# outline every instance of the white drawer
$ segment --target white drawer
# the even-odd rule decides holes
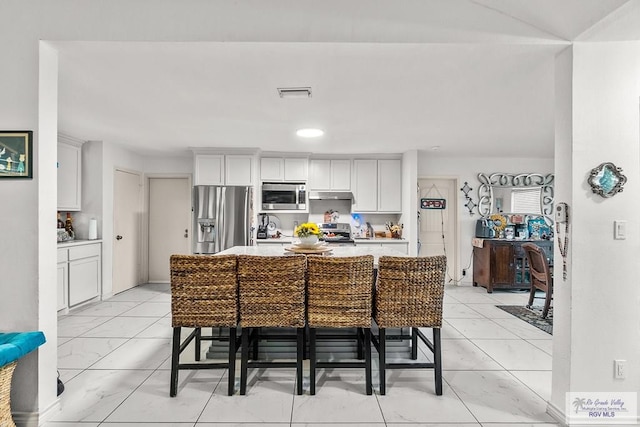
[[[101,247],[99,243],[97,244],[91,244],[68,248],[69,254],[69,261],[95,256],[99,256],[101,251]]]
[[[68,249],[64,248],[66,249],[57,249],[57,261],[58,263],[67,262],[68,260]]]

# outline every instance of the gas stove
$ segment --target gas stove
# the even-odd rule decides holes
[[[351,233],[351,227],[349,223],[318,223],[317,225],[322,233],[321,240],[329,244],[335,244],[354,245],[355,243]]]

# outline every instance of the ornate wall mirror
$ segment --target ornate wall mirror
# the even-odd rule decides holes
[[[627,178],[622,173],[622,168],[616,166],[610,162],[606,162],[601,164],[597,167],[591,170],[588,182],[592,188],[592,192],[606,198],[611,197],[619,192],[622,192],[623,186],[626,182]]]
[[[487,218],[494,214],[501,213],[509,213],[538,215],[545,216],[550,222],[553,209],[553,188],[554,174],[545,175],[533,173],[521,174],[499,173],[488,174],[478,173],[480,184],[478,191],[478,212],[482,217]]]

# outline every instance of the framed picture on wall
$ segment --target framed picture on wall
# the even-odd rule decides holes
[[[32,150],[33,143],[32,139],[33,131],[0,131],[0,179],[9,178],[25,178],[30,179],[33,177]]]

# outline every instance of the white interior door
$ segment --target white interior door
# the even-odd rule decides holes
[[[172,254],[186,254],[190,253],[191,196],[190,185],[188,178],[149,178],[149,282],[170,282],[169,265],[169,259]]]
[[[456,179],[419,179],[419,197],[418,204],[420,212],[419,225],[419,231],[420,247],[419,256],[447,255],[447,282],[459,280],[457,256],[458,252],[457,224]],[[421,199],[445,199],[445,209],[422,209]]]
[[[114,220],[113,255],[113,294],[118,293],[136,286],[140,283],[141,253],[141,233],[142,199],[141,174],[136,172],[116,170],[114,177]]]

